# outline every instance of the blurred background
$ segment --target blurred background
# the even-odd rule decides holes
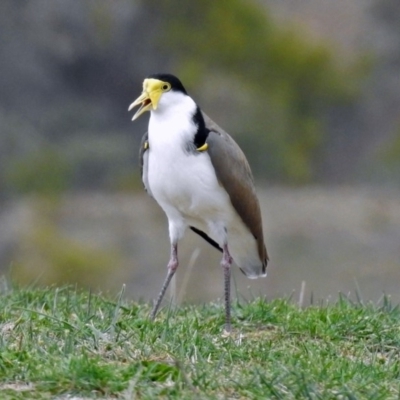
[[[143,78],[154,72],[170,72],[180,77],[189,92],[207,114],[231,134],[247,154],[255,176],[262,208],[266,241],[271,260],[267,279],[249,282],[236,268],[234,278],[238,296],[292,296],[296,301],[304,295],[302,302],[336,298],[339,292],[377,302],[385,292],[400,302],[400,23],[400,4],[398,0],[206,0],[198,1],[168,0],[1,0],[0,9],[0,275],[22,285],[73,284],[115,294],[125,282],[128,297],[149,300],[155,297],[164,279],[169,253],[167,220],[155,202],[143,192],[138,165],[139,140],[147,127],[148,115],[132,123],[126,108],[140,94]],[[216,300],[223,295],[223,282],[219,254],[190,231],[180,245],[180,265],[176,287],[178,301],[197,302]]]

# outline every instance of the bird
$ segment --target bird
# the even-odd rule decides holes
[[[261,211],[255,188],[253,176],[248,162],[243,152],[234,139],[207,116],[187,92],[180,80],[174,75],[167,73],[157,73],[144,78],[142,94],[129,105],[128,112],[140,105],[133,117],[133,121],[146,112],[150,112],[148,128],[141,141],[139,155],[142,180],[147,193],[155,199],[167,216],[170,242],[170,257],[167,267],[167,275],[149,317],[154,320],[168,286],[178,267],[178,242],[189,228],[222,253],[221,265],[224,275],[225,331],[231,333],[231,266],[234,261],[242,272],[250,279],[266,276],[266,269],[269,258],[264,241]]]

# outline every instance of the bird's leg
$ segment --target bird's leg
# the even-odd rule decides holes
[[[168,268],[168,272],[163,284],[162,288],[159,294],[156,302],[154,306],[150,315],[150,320],[154,320],[158,310],[169,284],[177,269],[179,264],[177,254],[177,243],[171,243],[171,254],[169,262],[167,268]]]
[[[224,273],[224,287],[225,309],[225,331],[230,333],[231,329],[231,309],[230,298],[231,270],[232,258],[229,252],[227,244],[223,244],[223,256],[221,261],[221,265],[223,269]]]

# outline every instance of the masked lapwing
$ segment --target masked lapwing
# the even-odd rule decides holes
[[[167,288],[178,267],[178,242],[183,236],[188,227],[222,253],[221,264],[224,274],[225,330],[229,332],[231,328],[230,294],[231,266],[233,260],[245,275],[251,279],[265,276],[268,257],[263,237],[261,212],[254,186],[253,177],[246,157],[234,140],[205,114],[188,94],[179,79],[169,74],[153,74],[144,80],[142,93],[129,107],[129,111],[140,105],[132,120],[136,119],[146,111],[150,111],[150,118],[147,133],[143,136],[140,149],[140,159],[142,178],[146,190],[158,203],[167,215],[171,248],[171,254],[167,268],[168,272],[159,295],[151,312],[151,318],[154,319]]]

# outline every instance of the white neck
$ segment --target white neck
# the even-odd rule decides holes
[[[149,123],[149,144],[151,148],[156,148],[160,146],[166,146],[169,144],[178,145],[186,141],[192,140],[197,128],[193,122],[193,116],[196,110],[196,104],[191,97],[179,92],[167,92],[162,95],[158,104],[157,110],[152,110]]]

